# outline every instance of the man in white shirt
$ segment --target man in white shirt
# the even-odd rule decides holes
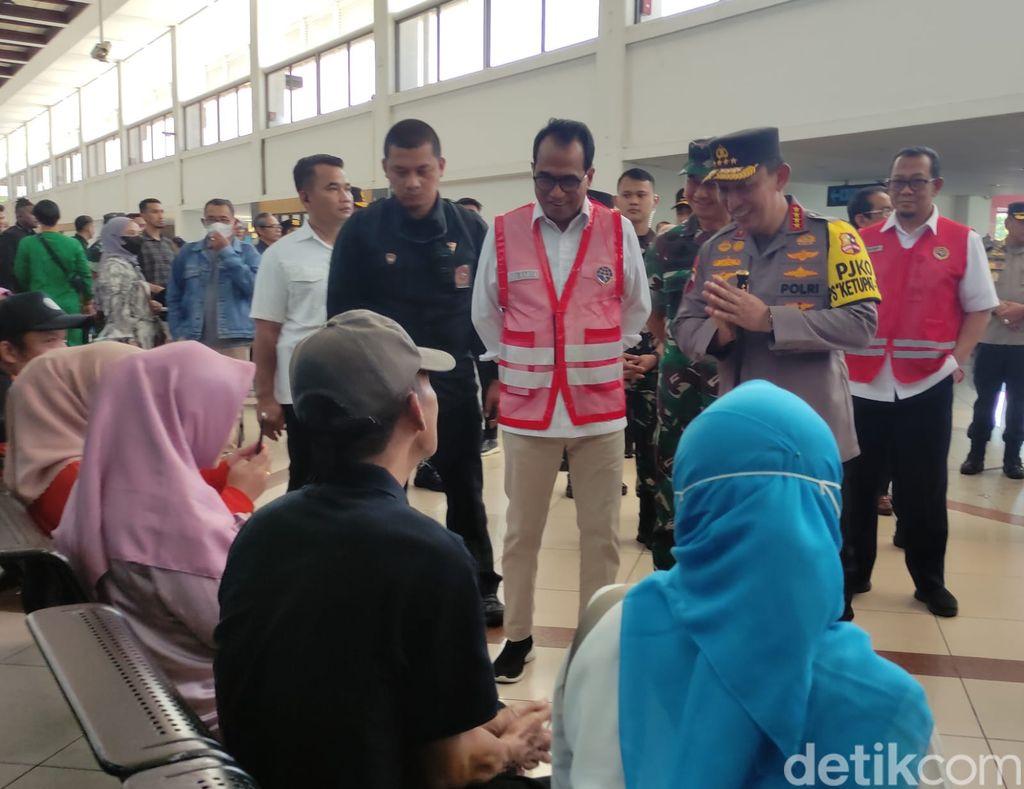
[[[891,459],[892,483],[898,494],[899,519],[908,568],[915,585],[915,597],[937,616],[957,616],[958,602],[945,586],[944,561],[948,530],[946,498],[954,384],[964,380],[963,366],[986,330],[992,310],[999,305],[981,238],[971,229],[940,216],[933,199],[943,187],[938,154],[928,147],[903,148],[894,158],[887,186],[896,210],[885,222],[860,230],[882,293],[877,332],[868,349],[847,352],[856,428],[862,454],[848,463],[844,481],[844,556],[848,619],[854,614],[848,603],[853,595],[868,591],[877,548],[877,496],[886,458]]]
[[[636,233],[627,218],[586,199],[593,177],[594,140],[587,126],[577,121],[552,120],[534,139],[533,168],[536,201],[497,218],[484,241],[473,295],[472,320],[486,349],[485,359],[498,359],[500,379],[488,388],[484,411],[504,427],[505,489],[509,502],[503,558],[506,645],[494,665],[497,682],[518,682],[532,656],[532,623],[538,555],[555,479],[565,449],[572,469],[581,545],[580,611],[598,589],[614,580],[619,564],[618,532],[624,444],[625,410],[622,351],[636,343],[650,313],[650,297]]]
[[[255,388],[258,415],[264,422],[265,435],[275,440],[287,429],[290,462],[288,490],[294,490],[309,482],[311,471],[309,432],[296,420],[292,403],[289,370],[292,353],[299,341],[323,326],[328,317],[326,307],[327,280],[334,243],[344,223],[354,211],[351,189],[343,169],[343,161],[335,155],[319,154],[299,159],[293,170],[296,191],[309,217],[305,224],[265,250],[256,279],[251,311],[256,327],[253,357],[256,364]]]

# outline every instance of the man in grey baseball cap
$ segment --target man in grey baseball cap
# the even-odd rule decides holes
[[[301,786],[390,787],[412,785],[463,786],[491,781],[503,770],[529,769],[549,758],[548,703],[514,702],[509,710],[500,710],[487,645],[476,565],[459,536],[409,505],[404,487],[419,462],[436,451],[438,403],[426,372],[451,370],[455,361],[448,353],[417,347],[397,322],[367,310],[354,310],[335,317],[297,346],[290,368],[295,412],[313,436],[313,482],[259,509],[240,531],[232,547],[219,591],[221,618],[215,636],[219,649],[214,667],[220,726],[230,753],[267,789]],[[517,787],[536,785],[526,778],[515,778]]]

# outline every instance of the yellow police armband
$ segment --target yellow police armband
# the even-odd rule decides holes
[[[881,301],[881,295],[878,289],[873,268],[863,242],[856,230],[849,223],[838,220],[830,220],[828,228],[829,232],[828,249],[828,276],[830,296],[830,307],[835,308],[867,300]]]

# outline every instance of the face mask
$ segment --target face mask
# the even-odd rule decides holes
[[[233,225],[225,223],[215,222],[207,225],[206,228],[209,233],[218,233],[226,239],[231,240],[234,235],[234,229]]]
[[[138,255],[141,251],[142,243],[141,237],[137,236],[122,236],[121,239],[122,246],[134,255]]]

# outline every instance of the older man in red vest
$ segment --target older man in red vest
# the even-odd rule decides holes
[[[949,617],[958,614],[958,602],[945,586],[944,561],[948,529],[946,498],[954,384],[963,380],[962,367],[985,332],[991,312],[998,304],[981,237],[969,228],[940,216],[933,199],[943,185],[938,154],[927,147],[901,149],[894,159],[887,185],[896,211],[887,220],[860,231],[874,266],[882,296],[876,335],[869,348],[847,353],[856,426],[862,455],[848,464],[844,484],[845,558],[848,596],[868,591],[877,548],[877,496],[880,471],[890,457],[898,517],[905,546],[907,566],[915,585],[915,596],[935,615]]]
[[[631,223],[618,213],[586,198],[593,176],[594,139],[586,125],[575,121],[553,120],[535,137],[533,173],[536,201],[497,218],[483,245],[473,299],[473,322],[490,358],[499,360],[499,379],[488,391],[484,409],[502,425],[505,454],[505,488],[509,501],[502,568],[505,586],[505,647],[494,664],[497,682],[517,682],[533,656],[532,623],[538,557],[549,504],[564,449],[569,453],[581,546],[580,611],[599,588],[614,581],[619,565],[619,517],[624,446],[625,408],[623,350],[635,344],[650,313],[650,298],[639,244]]]

